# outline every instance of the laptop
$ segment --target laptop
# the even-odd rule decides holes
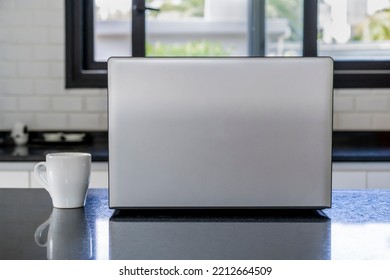
[[[332,146],[333,62],[331,58],[181,58],[114,58],[108,60],[109,176],[109,206],[114,209],[185,208],[278,208],[322,209],[331,207],[331,166]]]

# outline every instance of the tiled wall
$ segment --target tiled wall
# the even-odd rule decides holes
[[[30,129],[35,130],[107,130],[107,118],[106,109],[107,103],[106,90],[98,89],[76,89],[68,90],[64,88],[65,83],[64,46],[65,41],[64,34],[64,0],[0,0],[0,130],[9,130],[16,121],[22,121],[28,124]]]
[[[64,85],[64,0],[0,0],[0,130],[9,130],[16,121],[22,121],[28,124],[31,130],[107,130],[107,101],[106,90],[92,89],[77,89],[65,90]],[[357,90],[335,90],[335,102],[334,129],[339,130],[390,130],[390,89],[378,90],[361,89]]]
[[[338,130],[390,130],[390,89],[343,89],[341,90],[335,90],[334,105],[334,128]]]

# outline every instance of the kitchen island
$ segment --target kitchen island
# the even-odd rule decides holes
[[[44,189],[0,189],[0,259],[20,260],[51,259],[298,259],[390,259],[390,190],[363,190],[333,191],[333,207],[322,211],[302,210],[150,210],[115,211],[108,208],[108,191],[103,189],[90,189],[87,196],[86,207],[77,209],[53,209],[50,197]]]

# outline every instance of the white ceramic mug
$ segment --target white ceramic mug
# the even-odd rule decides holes
[[[52,198],[53,206],[57,208],[75,208],[84,207],[87,190],[89,185],[91,169],[91,155],[87,153],[75,153],[54,153],[46,155],[46,162],[39,162],[34,169],[34,174],[39,183],[47,190]],[[45,168],[47,172],[43,172]],[[46,177],[45,179],[44,173],[46,173]]]

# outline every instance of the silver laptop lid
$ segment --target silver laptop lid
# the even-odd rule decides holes
[[[109,123],[109,199],[111,208],[156,207],[222,207],[323,208],[330,207],[331,199],[332,90],[333,61],[329,58],[111,58],[108,63]]]

